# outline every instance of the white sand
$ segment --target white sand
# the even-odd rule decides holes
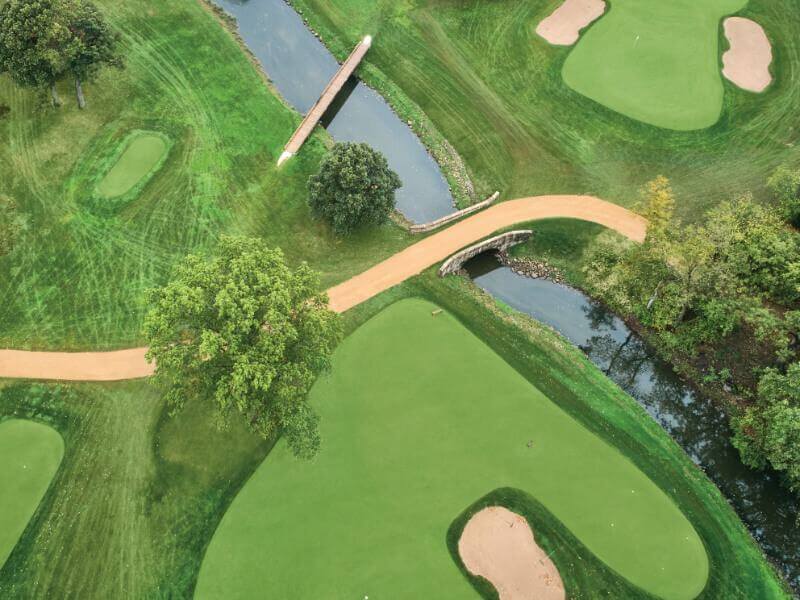
[[[578,40],[581,30],[604,14],[606,7],[604,0],[565,0],[551,15],[541,21],[535,32],[553,45],[572,45]]]
[[[535,542],[532,531],[524,518],[502,507],[486,507],[474,515],[466,525],[459,541],[459,555],[469,571],[490,581],[498,592],[500,600],[564,600],[566,596],[562,580],[554,564]]]
[[[761,92],[771,83],[772,79],[769,69],[772,59],[772,52],[771,45],[763,28],[757,23],[749,19],[738,17],[730,17],[724,21],[724,31],[731,47],[723,55],[723,75],[740,88],[754,92]]]

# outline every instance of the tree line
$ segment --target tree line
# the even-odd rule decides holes
[[[70,76],[74,82],[77,105],[82,109],[86,104],[83,88],[83,82],[93,79],[104,65],[122,68],[123,62],[118,46],[119,34],[112,29],[96,6],[88,0],[7,0],[0,8],[0,74],[7,72],[18,85],[31,88],[49,87],[54,107],[61,105],[56,83]]]
[[[731,398],[732,439],[746,464],[760,469],[768,464],[784,475],[789,487],[800,493],[800,232],[800,170],[781,166],[767,182],[773,201],[769,206],[757,202],[748,194],[720,204],[701,223],[683,224],[675,217],[675,197],[667,178],[660,177],[645,185],[640,210],[649,222],[645,243],[637,246],[608,235],[601,236],[589,253],[585,270],[588,290],[623,315],[634,318],[649,331],[662,352],[690,365],[706,384],[715,384]]]

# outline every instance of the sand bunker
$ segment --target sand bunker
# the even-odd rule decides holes
[[[723,54],[723,75],[740,88],[754,92],[761,92],[771,83],[772,79],[769,69],[772,58],[771,45],[763,28],[757,23],[749,19],[738,17],[730,17],[724,21],[724,31],[731,48]]]
[[[502,507],[496,506],[485,508],[474,515],[466,525],[459,541],[459,555],[469,571],[490,581],[496,589],[501,600],[565,600],[565,592],[563,583],[555,566],[545,553],[535,542],[532,531],[524,518]]]
[[[572,45],[577,41],[581,30],[600,17],[605,12],[606,6],[604,0],[565,0],[552,14],[540,22],[535,32],[553,45]]]

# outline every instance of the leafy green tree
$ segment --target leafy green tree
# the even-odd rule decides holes
[[[316,377],[330,368],[331,354],[342,336],[339,316],[328,309],[326,295],[318,291],[318,277],[305,263],[293,271],[286,266],[281,250],[268,248],[261,240],[241,237],[222,237],[216,257],[209,260],[191,254],[177,268],[171,282],[149,294],[150,309],[145,319],[144,332],[150,347],[147,358],[156,361],[155,381],[165,388],[168,405],[176,414],[188,399],[198,398],[214,404],[222,426],[240,414],[250,429],[266,439],[282,433],[296,457],[312,457],[319,449],[318,417],[307,401],[307,395]]]
[[[9,0],[0,6],[0,73],[7,71],[15,82],[21,85],[31,87],[49,86],[54,104],[60,105],[55,83],[69,73],[75,78],[76,94],[79,108],[86,106],[81,82],[94,77],[103,65],[122,67],[122,58],[117,49],[118,35],[112,30],[96,7],[88,0]]]
[[[402,185],[399,177],[390,169],[384,156],[366,144],[342,143],[336,145],[323,161],[318,172],[309,179],[309,204],[314,214],[327,220],[337,234],[348,234],[367,225],[379,225],[386,222],[395,205],[395,191]]]
[[[68,21],[68,27],[71,34],[66,50],[68,72],[74,75],[77,101],[80,108],[84,108],[86,103],[81,82],[93,79],[104,65],[122,68],[123,60],[118,48],[119,34],[112,29],[98,9],[88,0],[60,0],[62,12]]]
[[[772,176],[768,179],[767,186],[780,206],[785,218],[796,226],[800,228],[800,169],[793,169],[783,165],[776,169]]]
[[[71,34],[60,17],[59,12],[60,4],[55,0],[8,0],[0,6],[0,73],[7,72],[18,85],[29,87],[49,86],[54,104],[59,106],[60,102],[56,88],[56,83],[67,70],[67,55],[65,51]]]
[[[754,202],[751,197],[745,196],[732,202],[724,202],[710,212],[703,233],[716,249],[715,260],[727,266],[729,273],[741,283],[745,291],[764,292],[773,300],[783,303],[790,303],[800,299],[800,235],[784,226],[783,222],[770,210]]]
[[[644,185],[642,192],[642,205],[641,210],[642,214],[648,221],[647,237],[652,241],[653,238],[660,238],[666,235],[674,216],[675,202],[674,195],[668,179],[663,176],[659,176]]]
[[[0,194],[0,258],[9,253],[13,250],[20,234],[26,227],[27,222],[24,216],[19,213],[14,202],[6,196]]]
[[[773,468],[785,474],[791,488],[800,492],[800,363],[793,363],[784,375],[774,369],[768,369],[759,381],[757,402],[732,420],[734,431],[733,443],[739,450],[745,463],[754,468],[763,468],[769,463]]]

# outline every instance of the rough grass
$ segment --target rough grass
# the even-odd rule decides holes
[[[773,42],[775,83],[763,94],[746,93],[726,81],[721,118],[710,128],[693,132],[666,131],[618,114],[570,89],[562,79],[562,67],[572,48],[554,48],[535,34],[536,24],[554,10],[561,0],[423,0],[398,3],[387,0],[349,0],[335,3],[324,0],[292,0],[340,57],[367,30],[377,36],[367,61],[380,69],[426,112],[441,132],[453,143],[477,180],[508,198],[547,193],[592,193],[630,207],[637,200],[639,186],[660,173],[670,178],[681,201],[680,215],[694,219],[711,205],[750,189],[760,198],[766,198],[764,183],[769,172],[780,162],[800,162],[796,110],[800,102],[800,21],[789,17],[798,13],[797,0],[752,0],[741,14],[762,23]]]
[[[66,105],[57,110],[48,105],[46,94],[17,89],[6,77],[0,77],[0,104],[11,108],[0,120],[0,192],[9,195],[29,218],[29,230],[14,253],[0,260],[0,347],[76,349],[121,347],[139,343],[143,289],[164,281],[173,263],[190,251],[212,250],[221,232],[257,235],[282,248],[292,263],[306,260],[322,272],[324,286],[353,275],[408,243],[408,236],[398,227],[378,228],[343,241],[334,237],[322,223],[312,221],[306,205],[305,182],[324,151],[323,137],[316,135],[295,161],[278,171],[274,165],[282,146],[300,120],[271,91],[229,33],[195,0],[168,2],[136,0],[122,4],[108,0],[98,3],[121,34],[127,69],[105,71],[95,84],[86,86],[88,109],[80,112],[73,104],[67,81],[61,90]],[[160,131],[175,142],[166,160],[137,196],[109,215],[91,201],[97,176],[108,168],[104,158],[131,130]]]
[[[65,458],[40,508],[0,573],[0,598],[82,598],[86,599],[178,597],[189,597],[206,541],[237,487],[265,455],[269,446],[238,426],[227,432],[217,432],[205,407],[192,403],[178,421],[167,418],[157,390],[144,381],[107,385],[77,385],[69,387],[32,384],[13,384],[0,391],[0,415],[31,419],[53,425],[65,438]]]
[[[444,546],[447,527],[465,504],[502,484],[523,489],[543,503],[569,530],[608,565],[637,586],[665,599],[693,599],[707,584],[708,558],[696,532],[667,496],[622,455],[575,422],[446,312],[433,315],[438,306],[421,300],[404,300],[389,307],[357,329],[334,353],[332,374],[318,381],[310,395],[320,414],[326,449],[313,463],[297,463],[282,440],[242,490],[225,516],[209,548],[198,583],[197,598],[249,598],[256,595],[345,598],[362,596],[463,598],[466,584],[451,565]],[[313,547],[300,564],[295,558]]]

